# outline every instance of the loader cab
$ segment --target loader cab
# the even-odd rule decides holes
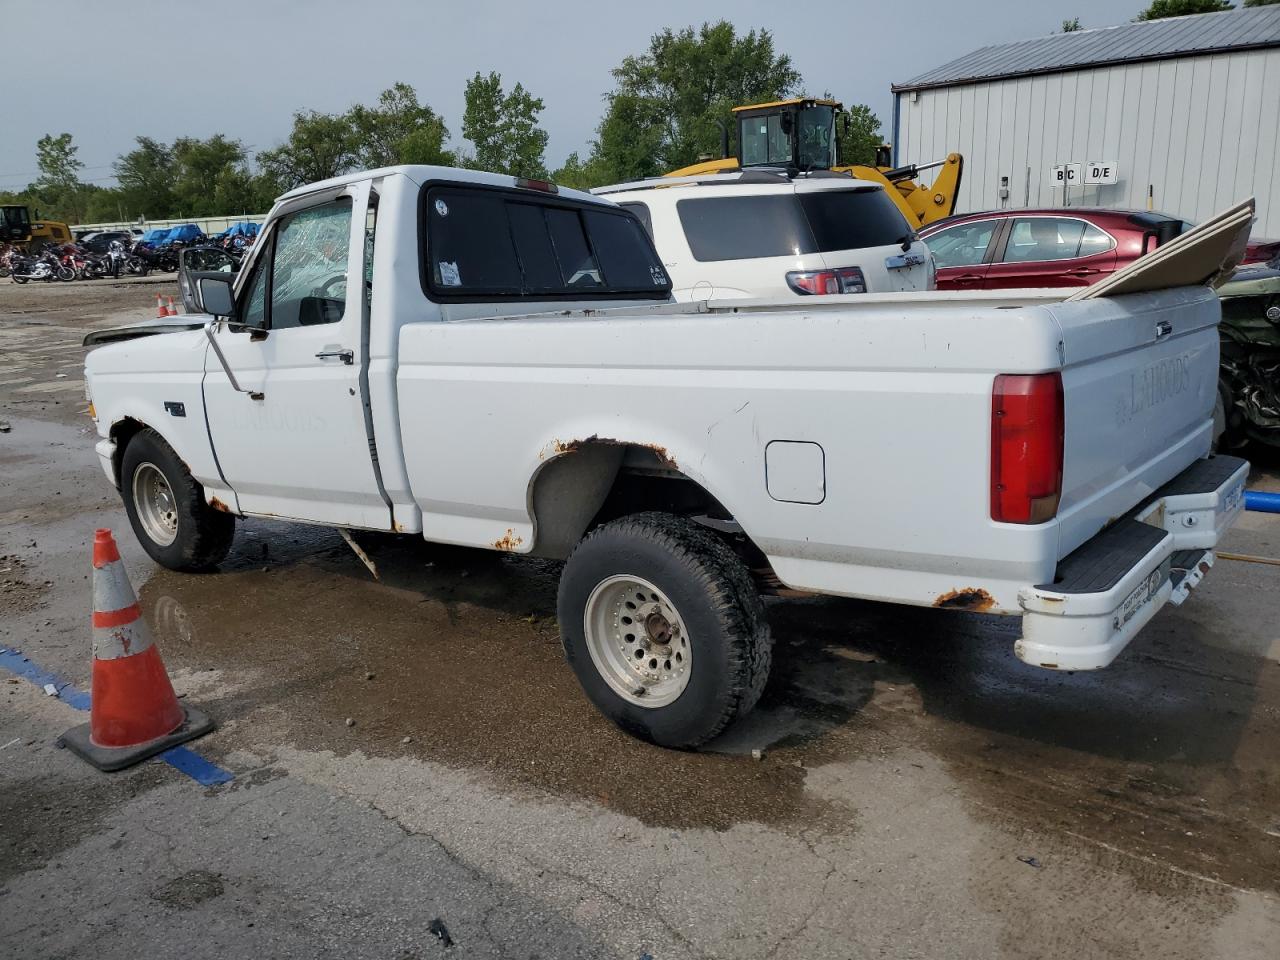
[[[737,127],[738,161],[740,168],[768,166],[806,171],[831,169],[838,165],[837,146],[837,118],[843,109],[841,104],[833,100],[795,99],[764,104],[733,108]]]
[[[5,205],[0,207],[0,242],[19,243],[29,239],[31,232],[31,222],[29,210],[26,206],[16,205]]]

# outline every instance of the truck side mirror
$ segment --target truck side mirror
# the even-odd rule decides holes
[[[231,280],[212,277],[200,277],[198,281],[201,301],[206,313],[219,317],[233,317],[235,310]]]

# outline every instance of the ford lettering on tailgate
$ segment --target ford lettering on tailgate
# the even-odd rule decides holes
[[[1141,413],[1178,395],[1191,387],[1192,358],[1189,352],[1174,357],[1162,359],[1130,374],[1129,390],[1118,398],[1116,406],[1117,423],[1125,424]]]

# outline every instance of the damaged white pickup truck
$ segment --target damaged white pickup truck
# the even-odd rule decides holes
[[[674,748],[699,746],[756,704],[771,665],[771,638],[760,595],[787,589],[1022,617],[1017,657],[1062,671],[1105,667],[1166,602],[1180,603],[1213,562],[1215,544],[1241,511],[1247,463],[1209,454],[1218,368],[1218,299],[1204,284],[1067,302],[1060,291],[838,295],[781,303],[674,304],[662,264],[636,217],[603,199],[537,182],[435,167],[395,167],[305,186],[280,198],[240,273],[187,277],[204,314],[178,318],[185,330],[144,338],[113,330],[86,358],[86,377],[104,472],[121,493],[137,538],[159,564],[183,571],[213,566],[229,552],[236,517],[273,517],[341,527],[418,534],[431,541],[566,559],[557,600],[565,653],[591,701],[628,732]]]

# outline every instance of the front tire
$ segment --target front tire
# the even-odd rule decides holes
[[[630,735],[667,747],[687,749],[703,745],[756,705],[771,667],[772,640],[763,605],[744,564],[723,540],[690,520],[659,512],[628,516],[597,528],[578,545],[565,566],[559,586],[558,611],[565,654],[589,699],[607,717]]]
[[[127,515],[135,535],[145,550],[156,562],[169,569],[181,571],[206,571],[226,557],[234,537],[235,519],[231,514],[215,511],[205,503],[203,488],[190,474],[175,453],[155,431],[147,429],[134,436],[125,449],[121,473],[121,490]]]

